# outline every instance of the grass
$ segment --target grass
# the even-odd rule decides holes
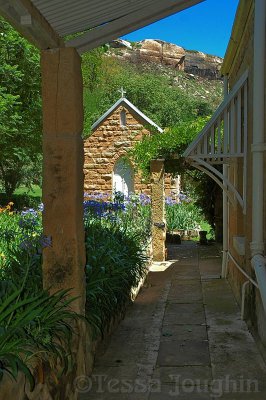
[[[208,222],[204,221],[201,221],[200,226],[202,231],[206,231],[208,232],[206,236],[208,240],[212,239],[216,238],[215,237],[212,231],[213,231],[211,226]],[[189,240],[195,241],[199,241],[200,237],[198,236],[199,237],[194,237]]]
[[[214,236],[212,232],[213,231],[211,226],[208,222],[204,221],[202,221],[201,225],[201,229],[202,231],[206,231],[208,232],[207,235],[207,239],[211,239],[215,237]]]
[[[15,190],[12,196],[7,196],[0,186],[0,207],[5,207],[9,202],[13,202],[13,210],[22,210],[28,208],[38,208],[42,201],[42,189],[36,185],[32,185],[32,189],[30,191],[26,186],[22,186]]]
[[[29,190],[27,187],[23,186],[22,186],[15,190],[14,194],[18,195],[22,194],[26,194],[33,197],[41,197],[42,195],[42,188],[36,185],[32,185],[32,190]]]

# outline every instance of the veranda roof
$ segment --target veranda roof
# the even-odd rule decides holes
[[[75,47],[80,54],[147,25],[201,2],[205,0],[84,0],[0,0],[0,14],[24,36],[37,47],[40,49],[44,49],[68,46]],[[65,38],[69,35],[78,34],[82,33],[71,39]]]

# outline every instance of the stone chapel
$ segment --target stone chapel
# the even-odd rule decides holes
[[[134,165],[127,155],[128,150],[132,148],[136,142],[139,142],[143,136],[150,133],[151,129],[156,132],[163,132],[163,130],[125,98],[123,89],[121,89],[122,97],[93,124],[91,128],[93,132],[91,136],[84,140],[84,151],[85,155],[84,170],[84,191],[88,193],[95,192],[113,194],[118,190],[127,196],[130,192],[150,194],[150,183],[144,183],[140,173],[134,171]],[[165,191],[168,196],[171,192],[180,193],[180,178],[173,179],[170,175],[165,174]]]

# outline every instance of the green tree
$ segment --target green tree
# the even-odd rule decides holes
[[[161,127],[171,127],[195,120],[199,116],[205,116],[210,114],[214,111],[211,103],[201,100],[200,84],[195,88],[194,92],[200,92],[196,95],[187,94],[182,86],[172,84],[172,78],[165,73],[125,62],[120,62],[112,57],[105,55],[98,49],[91,52],[86,53],[83,57],[84,101],[85,120],[84,129],[85,137],[90,133],[90,126],[119,99],[119,95],[118,90],[123,86],[126,91],[126,98],[130,101],[146,115]],[[191,93],[193,90],[194,82],[189,82]],[[185,72],[181,77],[185,79]],[[170,70],[169,74],[175,73]]]
[[[181,180],[183,189],[196,199],[196,203],[202,210],[206,219],[216,231],[216,237],[220,238],[220,232],[218,232],[217,215],[221,215],[220,205],[221,203],[221,190],[217,184],[207,175],[200,171],[190,166],[182,156],[183,152],[191,142],[197,135],[208,121],[209,117],[199,117],[193,122],[182,123],[178,126],[167,128],[163,133],[155,132],[149,135],[144,136],[141,142],[135,144],[134,148],[129,153],[134,160],[137,169],[141,170],[145,177],[149,178],[150,170],[150,159],[165,158],[165,169],[167,173],[171,173],[174,176],[179,175],[183,176]]]
[[[22,183],[29,187],[32,183],[39,183],[41,176],[41,160],[42,146],[41,135],[42,127],[41,114],[41,98],[40,94],[41,80],[39,57],[39,52],[16,32],[4,19],[0,18],[0,183],[3,187],[7,196],[11,196],[15,189]]]

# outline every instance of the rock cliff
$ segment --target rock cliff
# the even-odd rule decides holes
[[[177,45],[160,40],[154,39],[147,39],[137,42],[130,42],[118,39],[111,42],[108,54],[134,63],[152,63],[164,65],[177,70],[181,70],[194,75],[198,75],[210,79],[220,79],[220,71],[223,59],[217,56],[209,55],[199,51],[187,50]]]

